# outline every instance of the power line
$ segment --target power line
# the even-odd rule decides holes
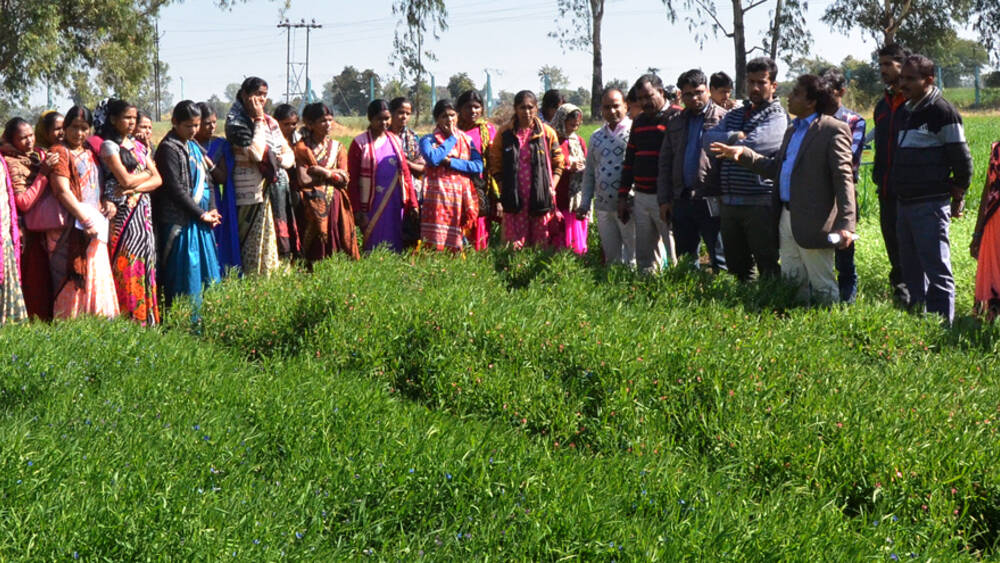
[[[309,24],[303,19],[298,23],[291,23],[287,18],[278,24],[277,28],[285,28],[287,41],[286,64],[287,73],[285,98],[287,103],[291,102],[292,97],[298,95],[303,100],[309,100],[311,96],[311,84],[309,78],[309,62],[310,32],[314,29],[322,28],[322,24],[317,24],[314,18]],[[292,61],[292,29],[298,29],[303,27],[306,31],[306,49],[304,62],[298,62]]]

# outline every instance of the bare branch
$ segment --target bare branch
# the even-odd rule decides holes
[[[698,5],[705,13],[707,13],[726,37],[733,37],[733,33],[726,30],[726,28],[718,18],[715,13],[714,9],[707,6],[703,0],[693,0],[694,4]]]
[[[750,4],[742,10],[744,14],[745,13],[767,2],[767,0],[757,0],[757,1]]]

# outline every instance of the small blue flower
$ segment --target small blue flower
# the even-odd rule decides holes
[[[450,473],[446,473],[446,475],[445,475],[447,480],[451,480],[452,479],[452,475]]]
[[[194,424],[193,427],[194,430],[200,430],[200,425],[198,424]]]
[[[894,561],[898,561],[899,559],[899,558],[896,553],[892,553],[890,556],[890,560],[891,559]]]
[[[301,539],[303,538],[303,534],[299,532],[296,532],[295,535],[297,539]]]
[[[27,463],[27,464],[29,467],[33,466],[33,462],[29,460]]]
[[[254,545],[258,545],[260,542],[260,540],[258,539],[254,539],[253,542]]]
[[[898,517],[894,515],[893,517],[892,515],[892,522],[896,522],[898,521]]]
[[[872,522],[873,527],[877,527],[879,525],[879,521],[877,520],[876,520]]]
[[[614,542],[612,540],[609,545],[610,545],[611,548],[614,548],[615,546]]]
[[[415,470],[414,468],[410,468],[409,471],[410,474],[412,474],[416,471]]]
[[[79,557],[79,556],[78,552],[74,551],[72,554],[73,559],[78,559]]]

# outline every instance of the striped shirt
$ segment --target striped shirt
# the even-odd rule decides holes
[[[774,156],[780,148],[788,125],[788,116],[776,97],[770,102],[754,108],[749,100],[745,101],[743,107],[738,107],[728,112],[718,126],[703,135],[703,146],[706,151],[713,142],[720,142],[730,145],[745,146],[764,156]],[[720,170],[720,184],[723,204],[740,206],[761,205],[771,205],[773,201],[773,182],[729,160],[722,160]],[[741,140],[737,135],[742,132],[746,137]]]
[[[659,154],[668,121],[680,111],[675,108],[666,104],[652,117],[643,112],[633,122],[622,170],[622,179],[619,188],[619,197],[627,195],[634,186],[635,192],[656,194]]]

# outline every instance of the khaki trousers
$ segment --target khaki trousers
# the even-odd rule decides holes
[[[801,301],[819,303],[834,303],[839,301],[839,287],[834,274],[834,260],[835,252],[834,248],[814,249],[801,248],[795,241],[792,233],[789,210],[782,208],[779,225],[779,251],[781,272],[783,277],[797,284],[798,288],[797,298]]]

